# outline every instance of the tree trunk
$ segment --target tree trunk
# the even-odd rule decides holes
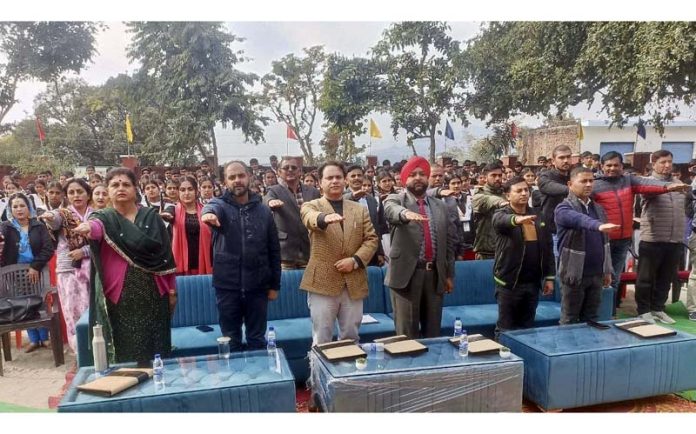
[[[413,156],[418,156],[415,146],[413,142],[413,139],[407,139],[407,144],[411,149],[413,153]]]
[[[431,164],[435,164],[435,145],[436,147],[435,138],[435,128],[431,128],[430,137],[430,154],[429,159]]]
[[[214,127],[211,127],[210,132],[212,145],[213,155],[213,164],[212,162],[213,169],[213,173],[217,173],[218,165],[219,165],[218,160],[218,149],[216,140],[216,136],[214,131]],[[206,162],[208,157],[204,155]]]
[[[61,115],[63,119],[64,117],[65,119],[67,110],[62,99],[62,95],[60,92],[59,88],[59,84],[57,78],[54,78],[53,81],[57,98],[62,112]]]

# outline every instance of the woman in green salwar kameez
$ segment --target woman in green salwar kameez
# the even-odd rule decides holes
[[[106,184],[113,208],[106,208],[93,213],[89,222],[81,224],[76,230],[90,237],[93,262],[90,297],[90,338],[92,325],[99,323],[103,328],[110,363],[136,362],[141,366],[148,366],[156,353],[166,358],[171,350],[170,318],[176,304],[175,266],[168,234],[163,221],[155,209],[136,205],[136,180],[133,172],[125,168],[116,168],[107,173]]]

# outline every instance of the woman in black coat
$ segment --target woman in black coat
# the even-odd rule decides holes
[[[53,255],[54,246],[46,226],[37,220],[35,212],[28,197],[22,193],[14,193],[8,200],[8,221],[3,222],[0,226],[0,238],[4,241],[0,261],[0,266],[28,263],[30,267],[28,273],[28,278],[35,283],[39,281],[41,272]],[[48,342],[48,332],[46,328],[28,330],[30,345],[25,352],[31,352],[42,346],[46,347]]]

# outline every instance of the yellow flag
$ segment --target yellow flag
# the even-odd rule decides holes
[[[578,124],[579,128],[577,136],[578,140],[582,141],[584,138],[584,133],[583,128],[581,124]]]
[[[380,131],[377,126],[377,124],[373,121],[375,120],[370,119],[370,124],[369,131],[370,137],[378,138],[382,138],[382,136]]]
[[[126,116],[126,125],[125,123],[127,140],[129,143],[133,143],[133,136],[130,118],[128,113]]]

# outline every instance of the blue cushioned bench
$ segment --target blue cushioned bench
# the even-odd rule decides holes
[[[172,341],[173,349],[171,357],[197,356],[217,353],[217,338],[221,336],[215,294],[211,275],[179,276],[176,281],[178,296],[177,308],[172,319]],[[289,365],[297,381],[302,381],[309,377],[308,353],[311,347],[312,333],[310,314],[307,304],[307,293],[299,289],[303,270],[283,270],[281,278],[281,288],[278,299],[268,304],[268,324],[276,329],[278,346],[283,349]],[[378,267],[368,267],[369,295],[364,301],[364,313],[369,314],[380,322],[372,324],[363,324],[360,329],[361,340],[368,341],[394,334],[394,320],[387,314],[383,284],[383,270]],[[78,349],[78,366],[93,366],[93,357],[88,345],[88,316],[87,311],[77,324]],[[197,329],[198,325],[208,325],[213,328],[212,332],[203,332]]]
[[[441,327],[441,334],[445,336],[453,334],[454,323],[456,316],[462,320],[463,327],[470,334],[482,334],[489,337],[493,337],[498,314],[498,308],[495,296],[495,283],[493,279],[493,270],[494,260],[477,260],[475,261],[456,261],[455,268],[454,291],[450,294],[445,295]],[[536,312],[535,326],[539,327],[555,325],[559,324],[561,294],[558,280],[556,280],[553,296],[541,296]],[[604,288],[599,313],[600,320],[607,320],[611,318],[614,296],[614,288]],[[388,310],[393,317],[393,310],[387,288],[386,298]]]
[[[193,356],[217,353],[216,337],[221,336],[214,290],[211,275],[177,277],[178,303],[172,322],[172,357]],[[470,334],[479,333],[492,337],[497,317],[497,305],[494,294],[495,288],[492,271],[493,260],[457,262],[455,268],[455,289],[453,293],[445,296],[441,329],[441,335],[452,335],[455,316],[461,318],[465,328]],[[307,293],[299,288],[303,270],[283,270],[281,278],[281,290],[277,299],[268,305],[268,324],[276,328],[278,346],[284,350],[289,365],[297,381],[304,381],[309,375],[308,353],[311,346],[311,321],[307,301]],[[395,330],[389,289],[383,285],[385,270],[378,267],[368,267],[369,296],[364,300],[364,313],[371,314],[379,323],[361,325],[360,331],[361,341],[366,342],[382,337],[393,335]],[[560,317],[560,292],[557,288],[553,296],[542,298],[537,309],[536,326],[557,325]],[[93,365],[92,354],[88,345],[88,317],[86,312],[77,324],[78,354],[78,367]],[[610,319],[614,300],[613,289],[608,288],[603,291],[600,319]],[[215,330],[205,333],[195,328],[200,325],[208,325]]]
[[[693,365],[696,358],[696,336],[679,331],[673,336],[645,339],[621,330],[613,325],[618,321],[608,321],[609,329],[600,331],[585,324],[578,324],[503,332],[500,337],[501,343],[509,347],[513,353],[524,359],[524,396],[545,410],[573,408],[647,397],[677,392],[696,388],[696,370]]]

